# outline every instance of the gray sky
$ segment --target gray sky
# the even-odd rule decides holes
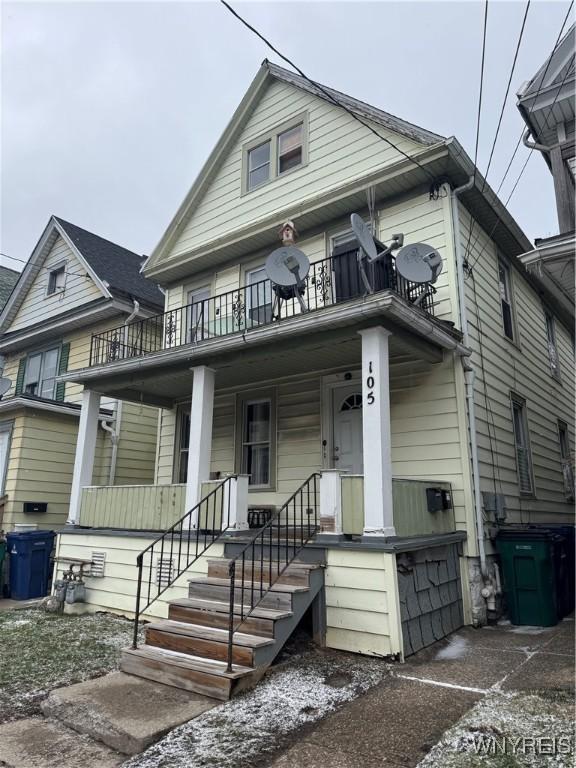
[[[146,255],[157,243],[257,71],[262,59],[276,57],[218,3],[80,2],[4,2],[2,9],[2,93],[1,252],[27,260],[51,213]],[[237,10],[313,78],[440,134],[456,136],[473,158],[476,123],[483,12],[483,2],[237,3]],[[523,126],[514,95],[524,81],[534,76],[553,46],[570,3],[533,0],[489,180],[497,188]],[[486,167],[526,3],[490,1],[479,169]],[[552,179],[542,158],[535,152],[509,206],[530,239],[557,233]],[[505,200],[529,150],[522,147],[501,194]],[[0,257],[0,264],[20,269],[24,265]]]

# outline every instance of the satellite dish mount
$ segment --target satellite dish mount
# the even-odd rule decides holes
[[[266,273],[271,282],[274,293],[274,302],[272,310],[272,319],[280,319],[282,302],[297,298],[302,312],[307,312],[308,308],[304,299],[306,285],[305,281],[310,267],[309,261],[305,254],[294,245],[297,232],[293,222],[286,221],[279,232],[283,245],[272,252],[268,257],[265,265]]]
[[[371,294],[374,293],[374,288],[369,279],[366,270],[366,261],[372,264],[387,257],[395,250],[403,246],[404,236],[402,233],[393,235],[391,243],[381,251],[378,251],[374,237],[370,228],[357,213],[351,214],[351,226],[353,231],[360,246],[357,257],[360,275],[367,293]]]

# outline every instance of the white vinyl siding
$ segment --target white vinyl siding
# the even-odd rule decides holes
[[[273,81],[252,111],[249,121],[222,161],[216,176],[208,186],[196,209],[188,218],[179,236],[165,259],[203,246],[236,230],[250,221],[254,223],[271,215],[293,209],[322,194],[398,161],[401,155],[342,110],[317,97],[301,91],[286,83]],[[285,173],[273,181],[274,194],[270,194],[272,186],[265,184],[245,195],[241,195],[241,181],[243,165],[243,154],[250,143],[268,135],[281,125],[308,113],[308,162],[295,173]],[[422,148],[416,142],[393,133],[379,125],[375,128],[383,137],[390,136],[393,142],[405,152],[412,152]]]
[[[7,331],[12,332],[39,323],[102,297],[101,292],[87,272],[86,268],[63,239],[59,236],[50,252],[44,261],[41,268]],[[65,287],[50,294],[47,292],[51,269],[61,267],[64,260],[66,264]]]
[[[475,279],[466,279],[466,297],[470,338],[475,366],[475,389],[481,489],[505,494],[508,523],[560,522],[573,512],[573,507],[566,503],[562,471],[558,459],[557,418],[569,424],[574,423],[574,351],[569,330],[555,317],[556,342],[563,381],[550,376],[546,325],[540,296],[517,269],[511,267],[510,276],[514,293],[517,337],[515,345],[507,343],[503,334],[498,277],[498,256],[496,246],[476,223],[469,260],[474,264]],[[518,487],[513,427],[510,406],[510,391],[515,392],[526,401],[536,499],[521,496]],[[466,209],[460,206],[462,244],[467,244],[470,217]]]

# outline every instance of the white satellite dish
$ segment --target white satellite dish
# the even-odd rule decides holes
[[[417,243],[404,246],[396,256],[396,268],[399,274],[407,280],[414,283],[435,283],[442,270],[442,258],[439,252],[432,247],[424,243]]]
[[[268,257],[265,264],[266,273],[272,284],[275,295],[275,301],[272,313],[274,317],[279,317],[281,301],[297,297],[302,311],[307,312],[308,308],[303,297],[305,290],[305,280],[310,268],[309,258],[300,250],[294,246],[288,245],[274,250]]]
[[[307,275],[310,267],[309,261],[306,255],[300,250],[294,246],[283,246],[271,252],[266,261],[265,268],[268,277],[272,283],[285,287],[296,286],[301,284]]]
[[[370,228],[357,213],[353,213],[350,220],[352,229],[360,246],[358,257],[358,263],[361,278],[368,293],[373,293],[374,289],[369,280],[366,271],[364,261],[365,257],[371,264],[387,256],[394,250],[402,246],[404,238],[403,234],[396,234],[392,236],[392,241],[390,245],[385,247],[383,251],[378,251],[373,235]]]
[[[12,384],[12,380],[8,378],[0,378],[0,398],[9,390]]]

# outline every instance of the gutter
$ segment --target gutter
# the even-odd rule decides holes
[[[470,357],[462,357],[466,387],[466,398],[470,436],[470,442],[472,462],[473,489],[478,547],[480,562],[481,572],[485,582],[489,582],[486,561],[483,514],[480,484],[474,391],[475,370]],[[460,223],[458,203],[458,196],[472,188],[475,182],[474,176],[471,176],[467,183],[451,191],[451,199],[454,235],[454,245],[456,260],[459,306],[460,328],[463,335],[463,344],[470,349],[466,303],[465,298],[464,263],[460,233]]]

